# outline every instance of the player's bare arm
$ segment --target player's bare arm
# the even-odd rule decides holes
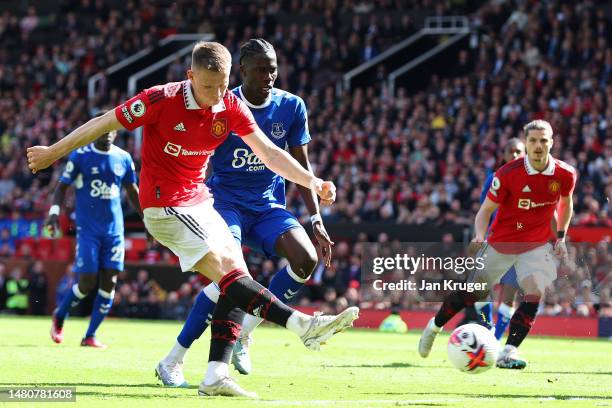
[[[335,185],[329,181],[324,181],[316,177],[300,165],[290,154],[274,145],[258,128],[255,132],[243,137],[243,141],[248,145],[264,164],[268,168],[282,177],[295,183],[314,190],[318,194],[320,198],[329,202],[335,201],[336,191]]]
[[[44,169],[76,149],[91,143],[103,134],[116,130],[123,129],[123,127],[117,119],[113,108],[103,115],[98,117],[93,118],[51,146],[34,146],[27,149],[28,166],[33,173]]]
[[[554,246],[554,252],[557,257],[562,260],[566,259],[567,255],[567,250],[565,242],[566,233],[570,223],[573,212],[573,201],[571,193],[567,196],[561,196],[557,211],[557,239]]]
[[[476,215],[475,220],[474,227],[475,231],[475,235],[470,246],[470,253],[476,253],[480,248],[485,240],[487,229],[490,222],[491,217],[493,212],[500,206],[487,197],[479,209]]]
[[[319,209],[315,193],[311,189],[298,185],[298,189],[311,216],[313,231],[318,244],[322,252],[327,267],[331,264],[332,248],[334,243],[329,236],[323,224],[322,218],[319,214]],[[312,169],[308,157],[308,144],[292,147],[289,150],[292,157],[296,159],[306,170],[312,173]],[[321,205],[331,205],[332,202],[325,200],[321,200]]]
[[[59,229],[59,215],[60,209],[64,201],[65,195],[69,185],[59,182],[58,183],[54,192],[51,206],[47,217],[45,221],[45,228],[49,229],[50,236],[54,236],[58,233]]]
[[[133,183],[125,184],[125,188],[127,195],[128,200],[133,209],[137,211],[141,219],[143,219],[143,212],[140,205],[139,198],[139,190],[137,184]]]

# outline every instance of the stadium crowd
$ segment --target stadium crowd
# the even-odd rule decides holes
[[[481,2],[469,17],[475,33],[471,48],[461,51],[452,77],[433,77],[427,88],[413,92],[400,87],[392,96],[382,81],[364,89],[341,90],[336,84],[343,73],[417,30],[414,15],[453,15],[469,2],[415,0],[339,1],[270,1],[228,6],[217,0],[160,2],[138,1],[109,2],[84,0],[61,2],[59,14],[40,15],[33,6],[17,14],[5,10],[0,17],[0,218],[13,223],[41,219],[46,214],[61,165],[32,177],[26,166],[24,151],[30,145],[52,143],[100,109],[115,105],[127,96],[104,80],[91,104],[85,99],[87,78],[171,33],[212,31],[236,56],[241,42],[257,35],[268,39],[277,49],[280,70],[276,85],[299,95],[306,101],[313,140],[309,146],[311,162],[317,175],[334,180],[339,190],[336,205],[322,209],[325,221],[419,224],[428,227],[472,223],[484,178],[500,164],[500,147],[530,119],[547,118],[557,133],[553,154],[578,168],[580,178],[575,193],[575,225],[611,227],[612,167],[612,58],[610,23],[593,1],[570,3],[554,0],[530,5],[517,1]],[[353,304],[359,300],[359,262],[352,243],[338,243],[332,268],[318,267],[301,298],[333,305]],[[568,292],[581,292],[589,276],[574,280],[559,280],[566,286],[548,296],[546,310],[567,313]],[[41,235],[40,228],[15,228],[0,224],[0,255],[13,256],[19,237]],[[129,291],[120,284],[116,305],[143,298],[160,303],[161,295],[156,292]],[[289,207],[304,221],[309,220],[296,188],[292,184],[287,190]],[[275,264],[251,254],[249,261],[263,281],[276,268]],[[186,61],[178,60],[168,67],[167,80],[183,80]],[[138,160],[131,135],[124,133],[117,142]],[[610,297],[609,271],[597,289],[602,302]],[[191,297],[184,289],[166,295],[163,301],[180,301]],[[232,73],[232,85],[240,82],[236,63]],[[69,198],[66,203],[69,213],[74,204]],[[381,306],[374,298],[371,306]]]

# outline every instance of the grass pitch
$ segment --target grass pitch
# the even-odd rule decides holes
[[[463,374],[452,368],[446,360],[446,335],[440,335],[428,360],[421,359],[416,351],[419,333],[414,331],[407,335],[387,334],[363,330],[353,330],[334,337],[322,351],[317,353],[307,350],[293,334],[280,328],[262,327],[256,331],[252,352],[254,372],[249,376],[234,375],[245,388],[257,392],[262,399],[257,401],[240,399],[198,397],[196,388],[203,377],[208,354],[208,331],[195,343],[186,359],[185,375],[191,386],[187,389],[162,388],[154,377],[154,368],[171,346],[181,327],[181,322],[159,322],[109,319],[101,326],[99,337],[111,347],[101,350],[79,347],[80,339],[86,329],[88,320],[72,318],[66,322],[64,343],[56,346],[49,337],[50,318],[0,317],[0,387],[76,386],[78,402],[53,404],[90,407],[317,407],[394,407],[398,406],[453,407],[506,407],[510,406],[569,407],[612,406],[612,343],[605,341],[529,337],[520,349],[531,363],[525,371],[492,370],[478,375]],[[0,403],[5,406],[40,406],[40,403]]]

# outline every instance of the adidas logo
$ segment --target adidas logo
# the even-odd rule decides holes
[[[185,132],[187,130],[182,122],[178,124],[173,128],[173,129],[177,131]]]
[[[529,186],[527,184],[522,190],[522,192],[526,193],[531,192],[531,190]]]

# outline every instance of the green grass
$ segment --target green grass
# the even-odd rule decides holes
[[[396,406],[487,407],[529,406],[548,407],[612,406],[612,344],[606,341],[542,338],[529,338],[521,349],[531,363],[525,371],[492,370],[478,375],[463,374],[450,367],[445,354],[446,334],[439,338],[430,357],[425,361],[416,354],[419,332],[403,335],[378,333],[374,331],[354,330],[335,336],[320,353],[308,351],[289,331],[265,326],[256,331],[252,353],[255,371],[249,376],[235,375],[243,386],[258,393],[263,400],[255,401],[239,399],[198,397],[197,386],[203,377],[208,353],[208,334],[204,335],[192,348],[186,361],[185,374],[192,387],[186,389],[169,389],[160,387],[154,376],[154,368],[173,343],[180,328],[180,322],[158,322],[108,319],[100,329],[100,338],[111,346],[107,351],[79,347],[79,341],[86,328],[87,320],[73,318],[67,322],[65,343],[56,346],[48,337],[49,318],[0,317],[0,387],[17,386],[77,386],[77,406],[96,407],[293,407],[392,407]],[[28,404],[3,404],[8,407]]]

